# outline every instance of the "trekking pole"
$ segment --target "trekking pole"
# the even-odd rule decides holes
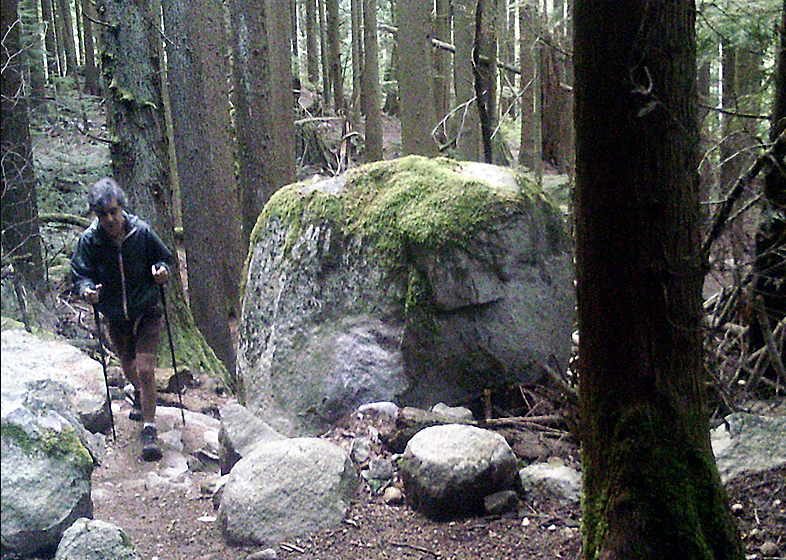
[[[159,287],[162,304],[163,308],[165,323],[167,331],[172,361],[172,365],[181,412],[181,416],[184,427],[185,425],[185,419],[180,382],[177,372],[174,346],[168,314],[165,296],[164,287],[161,283]]]
[[[107,362],[106,353],[104,348],[102,332],[99,313],[97,307],[93,306],[94,317],[98,338],[98,343],[100,351],[101,361],[105,383],[107,400],[109,410],[109,414],[112,432],[113,440],[116,441],[116,434],[112,408],[112,404],[107,369]]]

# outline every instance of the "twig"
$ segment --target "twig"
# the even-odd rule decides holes
[[[425,554],[430,554],[435,558],[439,558],[440,554],[431,550],[416,545],[412,545],[407,543],[401,543],[392,541],[388,541],[389,545],[403,548],[407,548],[421,552]]]

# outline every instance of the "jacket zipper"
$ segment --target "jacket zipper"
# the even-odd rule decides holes
[[[122,303],[123,310],[124,316],[126,320],[130,320],[128,312],[126,284],[123,261],[122,243],[122,239],[118,247],[118,256],[121,279]]]

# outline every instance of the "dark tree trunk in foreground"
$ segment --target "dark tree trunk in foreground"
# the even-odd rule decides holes
[[[172,190],[170,181],[167,138],[166,139],[160,77],[159,20],[154,16],[149,2],[126,0],[99,0],[96,11],[102,16],[101,64],[106,88],[108,128],[115,140],[110,149],[115,179],[126,189],[131,203],[131,210],[150,223],[168,246],[175,250]],[[182,284],[174,280],[180,276],[177,269],[167,288],[169,312],[179,367],[187,367],[193,372],[203,372],[210,375],[227,374],[197,328],[185,300]],[[159,350],[159,357],[169,364],[167,343],[162,341]]]
[[[694,23],[695,6],[691,0],[660,1],[632,0],[623,4],[575,0],[576,189],[577,269],[584,491],[583,513],[584,559],[743,560],[743,548],[716,468],[710,444],[701,334],[703,269],[699,249],[698,144]]]

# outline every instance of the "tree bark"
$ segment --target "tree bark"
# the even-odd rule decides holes
[[[0,56],[2,72],[2,126],[0,130],[2,169],[2,256],[3,266],[9,263],[13,264],[14,274],[23,279],[27,288],[33,288],[38,295],[43,295],[46,286],[39,228],[36,180],[33,165],[32,147],[29,126],[27,99],[23,88],[24,62],[21,39],[22,27],[18,14],[18,4],[16,0],[2,3],[2,46]]]
[[[765,177],[764,205],[755,237],[754,283],[753,300],[760,313],[754,316],[749,345],[752,352],[766,345],[767,332],[786,318],[786,229],[786,169],[783,164],[786,159],[786,141],[782,136],[786,128],[786,6],[784,6],[778,31],[779,36],[776,51],[775,94],[772,109],[772,121],[769,140],[774,143],[773,160],[781,164],[772,167]],[[772,356],[769,371],[774,373],[776,356]],[[783,356],[784,352],[782,337],[778,352]]]
[[[453,78],[457,110],[453,128],[456,139],[456,153],[458,159],[469,161],[480,161],[482,148],[480,130],[480,125],[474,86],[474,79],[472,55],[472,47],[474,43],[475,15],[476,2],[472,0],[456,0],[454,7],[454,43],[456,47],[453,68]]]
[[[519,164],[533,170],[537,161],[539,162],[541,152],[540,147],[535,145],[536,134],[534,129],[540,126],[540,116],[535,114],[536,96],[540,95],[540,91],[536,86],[536,73],[535,69],[539,59],[537,55],[539,20],[537,7],[527,1],[520,8],[520,24],[521,36],[520,40],[521,82],[520,141]]]
[[[114,178],[125,188],[131,203],[131,209],[151,224],[167,246],[175,250],[173,207],[173,191],[170,181],[168,148],[161,91],[159,19],[153,14],[149,2],[132,0],[99,0],[96,11],[102,17],[100,52],[105,83],[110,85],[106,91],[108,128],[114,139],[110,147]],[[226,376],[226,371],[196,326],[186,303],[182,283],[173,281],[169,285],[167,301],[179,366],[211,375]],[[168,364],[171,358],[162,343],[159,349],[159,361]],[[180,267],[176,260],[173,278],[180,278]]]
[[[487,163],[494,163],[494,142],[493,135],[495,131],[497,122],[497,89],[496,85],[497,73],[497,11],[496,6],[497,0],[478,0],[476,15],[473,57],[473,67],[475,75],[475,90],[481,130],[481,137],[483,145],[483,160]]]
[[[84,66],[85,88],[90,95],[97,96],[101,94],[101,89],[99,83],[99,70],[95,61],[95,53],[92,20],[96,19],[93,9],[93,3],[89,0],[81,0],[83,20],[84,52]]]
[[[228,70],[226,65],[227,37],[222,4],[213,0],[189,1],[167,0],[162,3],[165,28],[173,40],[167,44],[168,80],[183,217],[190,305],[196,323],[213,350],[229,371],[234,371],[235,353],[229,322],[239,315],[239,290],[241,271],[245,253],[242,244],[240,203],[234,171],[234,149],[229,111]]]
[[[343,77],[341,66],[341,58],[339,28],[340,24],[339,11],[339,4],[338,0],[324,0],[325,4],[326,24],[326,35],[327,51],[322,56],[326,56],[328,73],[331,95],[335,112],[340,113],[344,108]]]
[[[362,93],[365,119],[365,158],[367,162],[383,160],[383,140],[378,53],[377,14],[377,0],[363,0],[364,42],[364,63]]]
[[[69,0],[55,0],[58,8],[57,14],[59,23],[57,27],[58,37],[58,42],[64,54],[65,60],[65,70],[63,75],[72,76],[76,78],[78,68],[76,52],[76,44],[73,29],[73,22]]]
[[[582,435],[584,555],[585,559],[743,560],[743,549],[714,460],[710,443],[701,329],[703,265],[699,249],[698,133],[696,100],[695,7],[691,0],[669,2],[631,1],[621,10],[619,4],[576,0],[574,14],[576,125],[577,136],[576,189],[577,294],[580,339],[579,364]]]
[[[430,4],[419,0],[397,0],[396,5],[396,19],[398,27],[398,59],[397,63],[398,81],[398,93],[401,115],[401,142],[403,155],[437,156],[439,152],[431,132],[437,123],[434,105],[433,83],[433,71],[430,35],[433,27]]]
[[[306,37],[307,77],[311,85],[317,85],[320,76],[319,69],[319,27],[317,21],[317,13],[316,0],[302,0],[302,5],[305,4],[305,19],[306,23],[305,30]]]

